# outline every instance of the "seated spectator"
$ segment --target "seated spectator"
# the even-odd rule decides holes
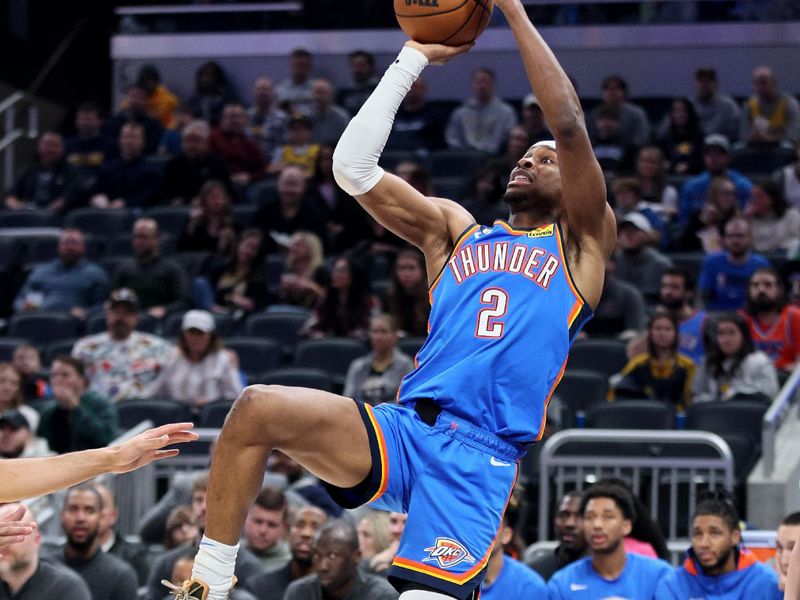
[[[795,253],[800,247],[800,212],[796,208],[787,206],[783,191],[779,185],[769,180],[764,180],[753,184],[751,197],[744,210],[744,216],[750,223],[753,239],[753,249],[760,253]]]
[[[114,494],[108,486],[101,483],[93,483],[103,501],[98,538],[102,550],[122,560],[134,569],[137,575],[138,583],[141,586],[146,584],[149,572],[149,564],[147,556],[147,550],[140,544],[129,541],[116,528],[119,516],[119,511],[115,501]]]
[[[243,527],[243,539],[245,547],[253,553],[265,568],[281,565],[291,559],[291,555],[286,538],[288,532],[289,510],[287,499],[281,490],[273,487],[264,487],[256,497],[248,510]]]
[[[21,377],[21,384],[23,397],[25,401],[44,398],[49,395],[49,389],[47,380],[42,375],[42,366],[40,354],[37,348],[27,343],[23,343],[15,348],[12,357],[12,363],[19,373]]]
[[[206,281],[200,285],[203,291],[195,300],[198,306],[205,310],[241,317],[264,308],[267,302],[267,292],[261,250],[264,235],[257,229],[246,229],[239,238],[234,256],[223,262],[210,266],[208,278],[197,278]]]
[[[134,331],[140,317],[138,300],[135,293],[127,288],[113,290],[105,307],[107,331],[79,339],[73,347],[72,355],[84,364],[91,390],[115,402],[149,395],[148,391],[174,351],[170,343],[155,335]]]
[[[171,590],[166,600],[173,600],[175,597],[174,593],[181,590],[184,582],[191,579],[196,551],[193,547],[187,547],[184,551],[175,561],[169,581],[171,585],[161,582]],[[254,600],[254,596],[242,588],[234,588],[229,592],[228,600]]]
[[[523,98],[521,105],[521,125],[526,131],[530,145],[540,141],[551,140],[553,136],[547,127],[542,111],[539,105],[538,100],[534,94],[530,93]]]
[[[423,166],[419,162],[412,160],[399,162],[396,166],[393,173],[408,183],[424,196],[433,196],[433,179],[431,173]]]
[[[195,73],[195,89],[193,94],[187,102],[196,118],[204,120],[213,127],[218,125],[224,106],[229,103],[238,101],[236,94],[231,88],[224,72],[220,65],[214,61],[208,61],[199,67]]]
[[[162,319],[167,313],[185,309],[190,298],[189,285],[183,268],[173,260],[162,256],[160,250],[160,230],[157,222],[149,218],[141,218],[136,220],[133,226],[133,238],[132,242],[134,257],[126,260],[118,266],[113,276],[112,285],[113,289],[128,288],[134,291],[143,310],[156,319]]]
[[[523,156],[532,145],[526,129],[520,125],[512,127],[505,141],[505,152],[500,156],[489,161],[486,165],[494,170],[499,177],[505,182],[508,178],[512,170],[518,166],[518,162],[521,156]]]
[[[93,102],[85,102],[77,107],[74,123],[76,134],[66,140],[65,147],[66,162],[78,170],[80,179],[80,194],[86,198],[94,187],[102,164],[109,161],[117,155],[116,141],[110,139],[103,134],[101,128],[102,123],[99,107]]]
[[[91,593],[81,577],[66,567],[41,559],[40,554],[42,539],[42,533],[37,526],[32,534],[26,536],[20,541],[5,547],[0,558],[0,597],[18,600],[40,600],[54,598],[60,598],[72,600],[93,600]],[[2,506],[0,516],[3,520],[24,505],[20,504],[11,504]],[[36,517],[30,508],[25,507],[22,517],[25,521],[35,521]]]
[[[57,403],[45,407],[42,411],[37,433],[41,437],[47,440],[51,450],[60,454],[81,450],[103,447],[109,444],[118,435],[116,409],[107,399],[95,391],[89,390],[89,381],[86,375],[83,363],[78,359],[65,355],[55,357],[52,363],[50,375],[52,394]]]
[[[168,515],[165,526],[165,533],[163,545],[165,550],[169,550],[181,546],[189,544],[200,537],[200,531],[195,521],[191,506],[187,505],[181,505],[175,507]]]
[[[197,206],[193,208],[183,233],[178,242],[178,249],[182,251],[205,252],[210,252],[222,257],[228,257],[232,255],[237,237],[238,225],[231,209],[231,200],[228,191],[223,183],[217,180],[207,180],[199,190]]]
[[[103,164],[100,169],[91,202],[92,206],[99,208],[128,208],[136,210],[147,209],[159,203],[161,191],[161,173],[158,167],[144,159],[144,130],[138,123],[130,122],[122,126],[119,135],[119,158]]]
[[[623,147],[636,150],[649,142],[651,134],[650,125],[645,111],[640,107],[628,101],[628,84],[620,75],[612,75],[605,78],[602,83],[602,103],[589,113],[587,120],[590,137],[594,143],[598,133],[596,126],[597,122],[596,117],[598,113],[612,109],[613,114],[619,114],[619,138]]]
[[[429,152],[443,147],[443,123],[447,121],[441,111],[427,102],[428,85],[423,75],[412,83],[411,87],[401,103],[396,115],[392,130],[385,147],[386,150],[400,150],[416,152]]]
[[[498,97],[495,92],[496,74],[490,69],[482,67],[472,71],[472,98],[466,101],[452,112],[446,126],[445,141],[450,149],[469,150],[497,154],[512,127],[517,124],[517,117],[513,107]]]
[[[109,284],[108,277],[101,267],[85,258],[85,238],[80,230],[68,228],[60,232],[57,249],[58,257],[34,267],[20,290],[14,303],[15,311],[56,310],[67,311],[79,318],[85,318],[88,312],[99,307],[108,294]]]
[[[800,536],[800,512],[793,512],[784,517],[777,529],[775,543],[776,547],[774,567],[778,578],[779,593],[785,592],[791,556],[795,545]]]
[[[769,67],[761,66],[754,69],[752,76],[753,93],[742,106],[740,134],[739,139],[749,145],[773,145],[784,144],[792,148],[800,139],[800,105],[794,95],[780,91],[778,79]]]
[[[308,116],[311,112],[313,103],[311,78],[312,68],[312,54],[304,48],[296,48],[290,53],[288,66],[289,76],[278,83],[276,87],[276,94],[279,107],[291,115],[302,114]]]
[[[649,221],[641,212],[629,212],[620,220],[618,238],[618,248],[616,252],[616,264],[615,277],[637,288],[642,294],[646,300],[655,300],[659,293],[661,278],[665,270],[671,266],[671,260],[653,248],[651,244],[653,229]]]
[[[239,103],[228,103],[224,106],[219,126],[211,131],[209,142],[211,152],[222,158],[233,182],[241,187],[245,187],[266,175],[269,158],[264,156],[257,142],[246,134],[247,118],[244,106]]]
[[[629,143],[623,136],[621,125],[621,117],[620,108],[613,106],[601,106],[599,110],[593,113],[593,124],[592,149],[597,160],[606,176],[614,176],[632,171],[633,166],[633,159],[637,148]]]
[[[216,331],[213,317],[209,312],[201,310],[189,310],[183,317],[177,351],[166,363],[150,392],[150,396],[165,396],[189,406],[194,410],[198,410],[207,403],[221,399],[230,400],[235,399],[241,391],[242,385],[238,369],[238,360],[235,354],[225,349]]]
[[[722,242],[724,251],[706,256],[702,264],[698,285],[707,309],[721,311],[742,309],[745,304],[747,283],[752,274],[759,268],[771,266],[769,261],[761,255],[751,252],[751,236],[748,222],[740,218],[735,218],[726,223]]]
[[[618,394],[618,390],[624,390],[626,397],[643,397],[671,403],[680,411],[684,411],[691,402],[691,382],[696,367],[691,359],[678,351],[678,325],[674,316],[664,312],[657,312],[650,318],[647,329],[647,351],[633,357],[618,375],[612,377],[609,398],[614,399]]]
[[[164,157],[174,157],[180,154],[182,150],[182,134],[183,130],[193,119],[193,114],[190,108],[185,104],[181,103],[173,109],[172,123],[172,127],[164,130],[158,148],[158,155]]]
[[[691,547],[682,566],[670,573],[668,577],[659,582],[656,598],[660,600],[675,600],[702,597],[721,597],[752,600],[772,600],[778,597],[778,583],[776,574],[763,564],[749,551],[741,547],[740,521],[736,510],[727,500],[712,496],[698,502],[691,523]]]
[[[795,146],[797,158],[795,161],[775,171],[772,175],[772,179],[780,185],[785,199],[788,205],[800,210],[800,140]]]
[[[40,417],[38,412],[34,409],[26,404],[22,386],[22,377],[19,371],[15,368],[13,364],[6,362],[0,362],[0,414],[13,410],[20,412],[26,419],[30,430],[35,432],[40,422]]]
[[[477,170],[473,178],[472,182],[461,203],[472,215],[478,223],[492,225],[496,219],[505,219],[508,215],[508,207],[501,200],[504,193],[504,175],[500,175],[496,169],[487,166]],[[514,127],[511,134],[513,136],[518,127]]]
[[[490,552],[486,566],[486,576],[481,586],[480,595],[484,600],[508,600],[516,598],[544,598],[547,594],[547,585],[543,578],[534,570],[516,560],[513,556],[519,556],[521,550],[515,540],[516,535],[515,528],[519,519],[520,510],[516,496],[512,493],[511,498],[504,514],[494,547]]]
[[[275,92],[272,80],[267,77],[260,77],[255,80],[253,88],[253,105],[247,109],[248,135],[258,142],[261,148],[263,156],[271,158],[278,146],[285,143],[288,119],[288,115],[282,110],[278,108],[275,98]]]
[[[390,539],[389,544],[386,549],[374,555],[370,561],[370,567],[373,572],[380,573],[388,571],[398,551],[401,537],[402,537],[407,519],[407,514],[394,512],[389,512],[389,533]]]
[[[342,90],[339,95],[339,102],[350,115],[355,115],[366,101],[378,84],[379,78],[375,72],[375,55],[365,50],[355,50],[348,55],[348,63],[350,71],[352,85]]]
[[[284,565],[278,566],[256,575],[243,586],[259,600],[273,600],[277,598],[284,598],[284,594],[291,583],[313,573],[312,561],[313,551],[313,542],[318,531],[328,519],[326,513],[318,507],[312,506],[308,506],[297,509],[290,517],[288,539],[291,557]]]
[[[194,474],[191,495],[191,505],[194,522],[198,529],[198,536],[189,543],[172,549],[163,554],[152,566],[147,586],[147,592],[146,597],[150,600],[163,600],[165,593],[165,589],[162,584],[161,580],[171,580],[172,575],[175,564],[187,554],[196,555],[200,540],[200,532],[204,531],[206,526],[206,499],[208,488],[208,473]],[[234,573],[242,587],[246,587],[249,579],[260,574],[263,570],[258,561],[246,548],[240,548],[236,557]],[[270,598],[278,598],[281,596],[273,596]]]
[[[321,240],[313,233],[302,231],[298,231],[291,235],[286,261],[280,281],[279,300],[282,303],[312,308],[316,307],[324,297],[326,284],[328,280],[327,270],[324,266],[324,257]]]
[[[728,400],[735,397],[755,397],[770,401],[780,389],[776,370],[770,359],[765,353],[755,349],[746,321],[739,315],[732,313],[724,313],[716,318],[713,331],[710,335],[705,359],[700,365],[693,380],[692,389],[693,402]]]
[[[91,484],[85,483],[73,487],[67,492],[61,513],[61,524],[67,541],[52,558],[78,574],[84,581],[90,590],[92,600],[114,600],[137,597],[137,578],[133,568],[120,559],[101,550],[99,536],[103,499]]]
[[[324,298],[309,321],[303,328],[312,337],[334,336],[366,339],[368,335],[370,317],[375,307],[375,300],[369,291],[369,281],[366,271],[351,258],[343,257],[337,259],[333,266],[329,283]]]
[[[677,213],[678,207],[678,193],[675,187],[666,181],[666,162],[663,152],[656,146],[645,146],[640,149],[636,159],[635,176],[639,184],[642,200],[646,202],[648,207],[657,212],[665,221],[671,221]]]
[[[346,127],[353,113],[349,113],[335,103],[335,93],[332,84],[327,79],[316,79],[312,82],[313,108],[310,117],[312,128],[311,140],[318,144],[324,144],[335,145]]]
[[[581,493],[575,490],[565,493],[561,499],[555,512],[553,524],[554,536],[559,545],[554,549],[552,553],[542,554],[526,564],[542,576],[545,580],[549,580],[553,574],[582,557],[586,553],[587,543],[584,535],[580,510]]]
[[[195,120],[187,124],[181,132],[182,153],[169,160],[165,165],[163,179],[163,195],[172,205],[188,205],[193,203],[197,197],[200,189],[205,182],[212,179],[221,181],[230,189],[230,181],[227,168],[221,158],[210,152],[209,145],[210,128],[205,121]]]
[[[677,98],[673,100],[671,109],[661,122],[656,137],[656,141],[663,151],[669,162],[669,171],[674,174],[681,175],[698,173],[703,169],[702,156],[702,151],[704,135],[693,105],[687,98]]]
[[[362,557],[361,568],[368,572],[384,575],[386,570],[377,571],[372,561],[374,557],[388,548],[391,540],[389,530],[389,513],[377,510],[372,510],[359,520],[356,527],[359,543],[359,549]]]
[[[614,210],[619,224],[628,213],[638,213],[645,216],[651,227],[650,241],[655,244],[666,248],[669,244],[669,231],[665,220],[658,209],[654,209],[651,205],[643,200],[641,188],[638,179],[633,177],[618,177],[613,180],[611,186],[614,202]]]
[[[755,348],[764,352],[771,358],[776,368],[786,372],[793,370],[800,356],[800,309],[788,303],[783,283],[777,271],[770,267],[757,269],[748,282],[747,302],[743,315],[747,322]]]
[[[684,251],[701,251],[707,254],[711,254],[721,251],[724,232],[727,223],[741,214],[737,203],[735,185],[733,181],[726,177],[720,175],[712,180],[708,190],[708,197],[699,212],[692,215],[676,245],[680,249]]]
[[[29,209],[46,209],[61,213],[65,212],[77,204],[82,190],[79,171],[66,162],[64,155],[64,142],[62,136],[54,131],[45,131],[39,136],[36,152],[37,156],[33,163],[27,166],[17,178],[5,196],[4,205],[8,210]]]
[[[695,71],[694,77],[695,89],[695,94],[692,100],[705,135],[718,134],[725,136],[729,140],[734,141],[738,139],[740,123],[740,110],[735,100],[727,94],[723,94],[718,91],[719,84],[716,71],[709,67],[701,67]]]
[[[402,378],[414,369],[414,361],[396,347],[398,337],[396,324],[391,316],[386,313],[371,317],[369,335],[372,352],[363,357],[354,360],[348,369],[343,395],[374,406],[381,403],[395,401]]]
[[[627,597],[648,600],[656,598],[655,594],[661,580],[669,576],[672,570],[668,563],[636,554],[627,553],[623,541],[624,537],[630,534],[636,517],[633,500],[624,488],[608,483],[597,483],[583,494],[580,507],[583,520],[583,527],[589,550],[589,555],[565,567],[553,575],[548,584],[549,598],[556,600],[574,598],[576,589],[585,591],[581,594],[587,598]]]
[[[707,199],[709,189],[712,179],[723,176],[733,181],[736,189],[736,196],[739,208],[743,208],[750,197],[752,184],[746,177],[737,171],[729,168],[731,159],[730,152],[730,142],[723,136],[716,134],[705,136],[703,150],[704,172],[686,181],[681,192],[677,224],[681,227],[685,227],[689,222],[693,214],[699,213]]]
[[[157,152],[163,129],[159,121],[149,116],[148,111],[148,98],[147,91],[135,82],[128,89],[120,112],[106,120],[102,126],[104,135],[113,140],[119,140],[121,131],[124,125],[130,123],[137,123],[142,127],[144,134],[144,155],[151,155]]]
[[[0,458],[4,459],[17,458],[26,458],[48,456],[54,454],[49,448],[46,441],[34,435],[35,430],[31,425],[29,419],[17,408],[0,411]],[[0,385],[3,379],[2,367],[0,367]]]
[[[600,300],[594,311],[594,317],[586,323],[583,330],[590,336],[605,337],[616,337],[623,340],[628,340],[636,336],[646,325],[645,302],[641,292],[634,286],[615,277],[616,261],[613,255],[607,262],[603,290]]]
[[[146,97],[145,105],[148,115],[159,122],[165,128],[174,128],[174,112],[179,104],[178,98],[162,83],[161,76],[157,68],[151,64],[144,64],[138,72],[136,83],[144,90]]]
[[[352,524],[343,520],[332,520],[321,526],[314,537],[312,559],[313,573],[289,584],[283,597],[286,600],[304,600],[308,598],[347,597],[353,600],[396,600],[399,594],[386,579],[359,570],[360,555],[356,530]]]
[[[286,166],[293,166],[299,168],[305,177],[314,177],[316,166],[320,149],[320,145],[312,139],[312,121],[305,115],[292,116],[289,122],[286,143],[278,147],[272,157],[269,168],[270,173],[281,173]]]
[[[259,208],[252,220],[253,226],[261,230],[265,236],[265,248],[267,252],[275,251],[278,247],[287,243],[289,235],[301,230],[314,233],[323,240],[327,237],[323,213],[308,194],[308,180],[300,167],[288,166],[283,169],[278,177],[278,200],[268,201]]]
[[[415,337],[426,337],[430,308],[425,260],[421,252],[415,249],[407,248],[399,252],[395,261],[392,271],[392,279],[387,300],[389,313],[393,318],[399,329],[404,335]]]

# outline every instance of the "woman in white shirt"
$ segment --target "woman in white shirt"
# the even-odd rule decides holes
[[[215,323],[211,313],[201,310],[190,310],[183,316],[181,336],[175,353],[164,367],[154,388],[151,396],[166,396],[178,401],[198,408],[212,401],[222,399],[231,400],[236,398],[242,389],[237,357],[234,352],[224,349],[215,329]]]

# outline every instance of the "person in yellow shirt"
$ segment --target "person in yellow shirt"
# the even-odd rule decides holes
[[[162,84],[160,74],[156,67],[150,64],[146,64],[141,67],[137,77],[137,85],[141,86],[147,93],[147,100],[146,107],[149,115],[160,122],[164,128],[172,128],[174,124],[173,112],[179,104],[178,97]]]

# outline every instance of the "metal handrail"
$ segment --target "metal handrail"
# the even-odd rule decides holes
[[[34,139],[37,135],[38,123],[38,111],[36,105],[30,104],[28,108],[28,120],[27,129],[15,126],[15,112],[18,105],[28,100],[28,95],[19,91],[14,93],[0,103],[0,116],[4,121],[4,134],[0,141],[0,153],[3,153],[3,169],[4,181],[7,187],[13,179],[14,173],[14,154],[13,143],[22,137],[27,136]]]
[[[119,15],[144,15],[167,14],[196,14],[219,13],[264,12],[295,12],[302,9],[302,2],[268,2],[266,3],[252,3],[213,5],[195,5],[191,6],[181,5],[141,6],[120,7],[115,9],[115,13]]]
[[[800,388],[800,366],[796,366],[789,378],[784,384],[766,412],[762,420],[762,467],[764,476],[769,477],[773,474],[775,466],[776,456],[775,444],[777,431],[797,393]]]

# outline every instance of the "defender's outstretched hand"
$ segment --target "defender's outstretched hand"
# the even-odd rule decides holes
[[[453,58],[470,50],[474,45],[474,43],[460,46],[450,46],[439,44],[422,44],[413,40],[409,40],[404,45],[415,49],[423,53],[427,58],[429,63],[435,65],[440,65],[445,63]]]
[[[193,423],[181,423],[169,424],[145,431],[120,445],[111,448],[116,453],[113,472],[118,473],[123,473],[135,470],[151,462],[175,456],[179,453],[179,449],[162,449],[173,444],[193,441],[198,439],[198,435],[191,431]]]

